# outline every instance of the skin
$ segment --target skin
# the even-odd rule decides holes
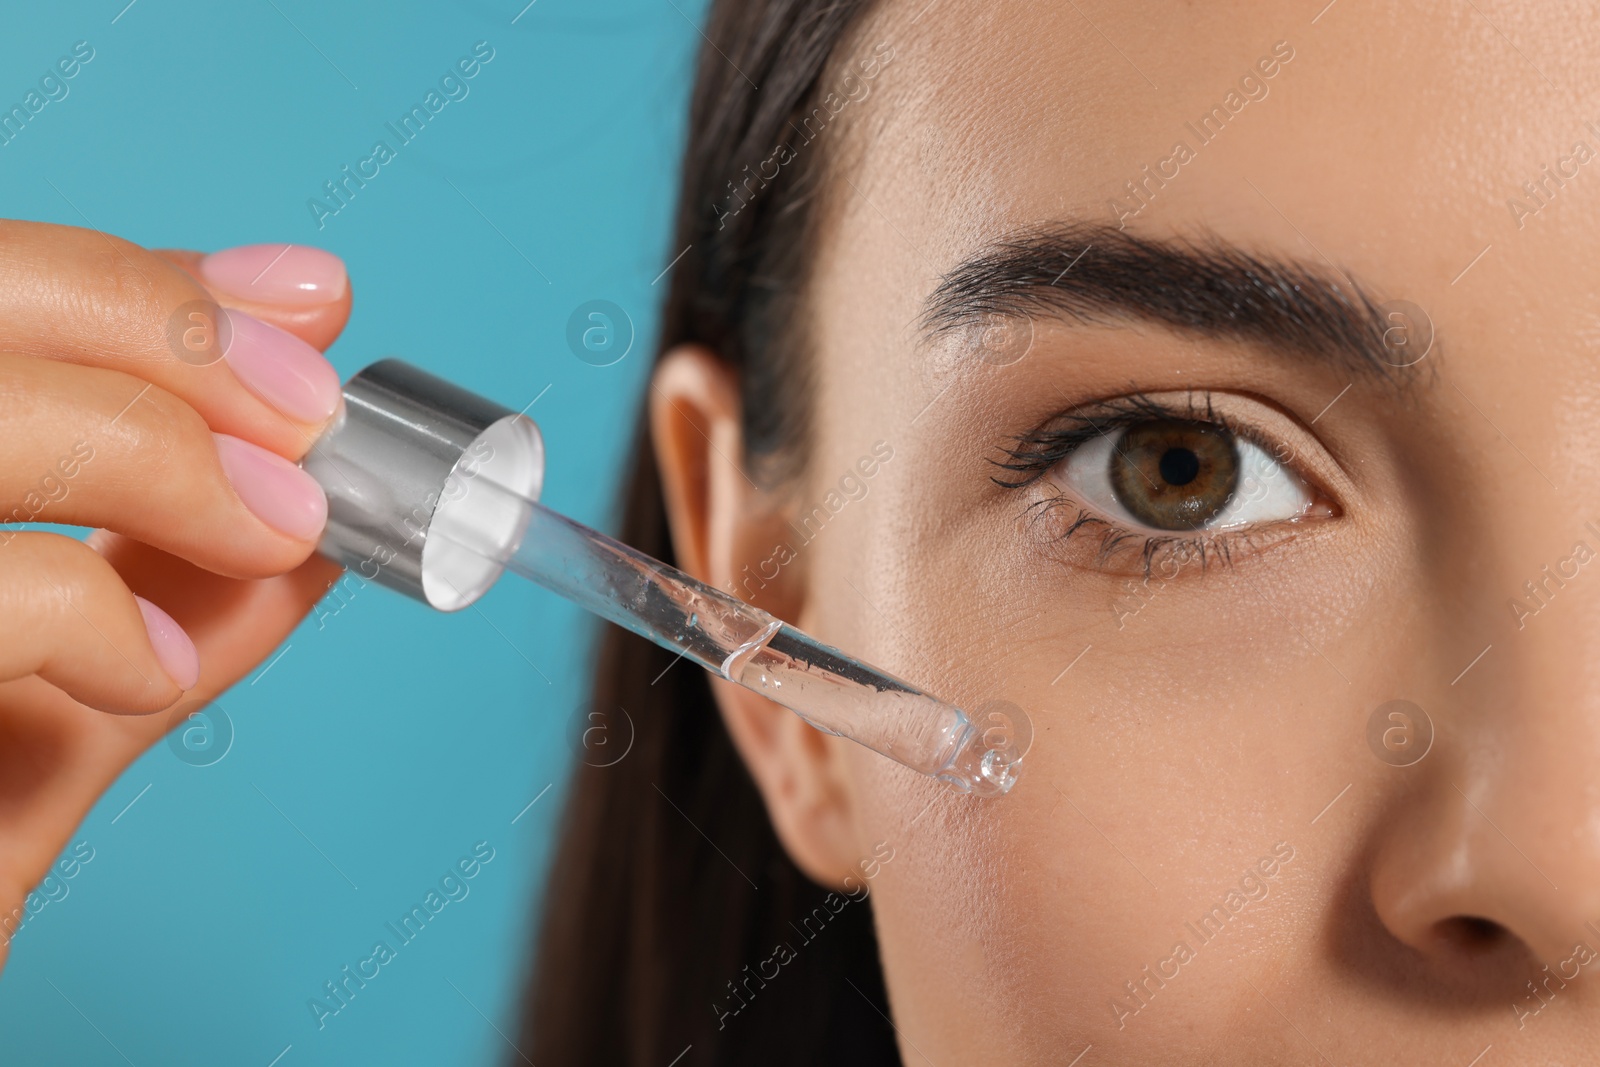
[[[720,682],[716,699],[787,849],[812,878],[842,888],[880,841],[894,850],[869,883],[903,1061],[1114,1064],[1467,1062],[1533,1064],[1583,1062],[1600,1036],[1600,688],[1591,653],[1600,637],[1600,583],[1585,566],[1530,619],[1510,609],[1525,583],[1596,538],[1600,315],[1591,256],[1600,232],[1594,178],[1584,173],[1520,226],[1505,203],[1582,138],[1597,85],[1595,21],[1568,7],[1376,9],[1347,0],[1324,12],[1273,5],[933,4],[917,1],[876,10],[853,50],[891,41],[895,58],[828,147],[835,172],[807,296],[817,391],[811,450],[797,485],[757,489],[728,458],[741,456],[737,383],[715,354],[688,346],[667,354],[652,391],[652,424],[680,560],[724,588],[790,537],[782,523],[818,501],[881,439],[895,455],[755,599],[804,629],[968,707],[1003,698],[1029,710],[1037,737],[1016,790],[995,802],[964,799],[847,741],[814,733],[784,710]],[[1405,395],[1311,362],[1151,326],[1085,327],[1038,315],[1027,356],[1005,367],[981,360],[958,338],[927,344],[916,327],[926,296],[952,267],[1001,236],[1048,221],[1114,221],[1105,203],[1283,39],[1295,58],[1128,226],[1151,238],[1210,232],[1258,252],[1344,269],[1375,293],[1427,308],[1439,341]],[[1206,389],[1231,419],[1292,450],[1288,467],[1328,505],[1321,514],[1235,549],[1231,567],[1186,568],[1128,616],[1132,557],[1096,562],[1096,542],[1023,517],[1044,489],[1002,490],[990,480],[998,447],[1065,410],[1136,391],[1167,396]],[[1425,758],[1402,768],[1378,759],[1366,736],[1373,709],[1398,698],[1420,705],[1436,732]],[[1262,890],[1204,942],[1188,929],[1253,869]],[[1182,942],[1193,956],[1139,1002],[1125,991]]]
[[[171,315],[192,301],[209,299],[277,326],[324,350],[349,318],[350,290],[323,304],[276,306],[211,292],[199,281],[199,252],[149,250],[94,230],[0,220],[0,384],[9,414],[0,437],[0,500],[19,501],[81,440],[94,454],[37,519],[99,528],[85,544],[48,532],[19,533],[0,546],[0,878],[0,917],[19,916],[27,893],[43,879],[86,812],[126,766],[196,708],[237,681],[279,645],[340,571],[311,554],[314,542],[286,536],[251,514],[227,480],[211,433],[225,433],[298,461],[323,427],[291,420],[244,388],[221,359],[203,367],[174,357],[165,332]],[[185,691],[162,669],[135,600],[136,593],[167,611],[193,640],[201,667],[197,683]],[[5,960],[11,937],[0,936],[0,964]]]
[[[713,352],[677,349],[658,368],[650,417],[681,562],[700,577],[730,587],[881,439],[894,458],[754,599],[807,630],[969,707],[1002,698],[1030,710],[1036,736],[1021,783],[1004,800],[970,801],[725,684],[717,700],[790,854],[816,880],[845,889],[887,851],[868,882],[904,1061],[1014,1063],[1471,1063],[1580,1062],[1598,1036],[1591,965],[1530,1001],[1523,983],[1570,971],[1575,944],[1600,949],[1600,865],[1593,649],[1600,595],[1586,568],[1522,626],[1508,605],[1524,583],[1593,537],[1598,317],[1587,260],[1599,227],[1582,177],[1519,227],[1504,202],[1586,133],[1576,102],[1594,97],[1593,21],[1576,8],[1367,10],[1347,0],[1321,13],[1256,5],[1189,7],[885,3],[860,38],[893,43],[895,60],[828,134],[835,173],[808,292],[819,392],[805,476],[780,491],[757,489],[729,459],[741,455],[737,383]],[[5,431],[7,500],[26,492],[38,442],[96,441],[97,459],[49,519],[103,527],[86,548],[6,566],[0,698],[0,914],[20,906],[104,787],[172,725],[167,709],[220,692],[275,648],[335,574],[303,544],[264,527],[231,495],[206,431],[228,432],[296,460],[320,427],[292,424],[248,394],[221,364],[199,369],[167,358],[162,333],[171,310],[203,295],[192,253],[154,252],[72,227],[0,225],[2,380],[30,427]],[[1339,264],[1377,291],[1425,306],[1441,338],[1420,385],[1403,399],[1338,373],[1152,327],[1089,329],[1038,317],[1026,357],[1003,367],[917,335],[923,299],[947,270],[1000,236],[1044,221],[1109,218],[1105,203],[1280,39],[1296,48],[1286,70],[1129,225],[1152,237],[1206,230],[1261,251]],[[1211,390],[1219,410],[1288,446],[1295,472],[1333,505],[1326,516],[1237,551],[1231,568],[1185,569],[1128,618],[1130,565],[1023,517],[1040,490],[1002,490],[990,480],[997,447],[1063,410],[1132,391]],[[1398,768],[1377,759],[1366,738],[1372,709],[1400,697],[1424,707],[1438,732],[1422,762]],[[201,681],[185,694],[160,672],[134,604],[135,592],[169,611],[198,645]],[[325,348],[344,325],[349,296],[308,310],[214,297]],[[1293,851],[1205,943],[1186,928],[1284,848]],[[1194,955],[1141,1004],[1124,991],[1182,940]],[[109,417],[147,382],[149,399],[112,425]],[[94,623],[62,610],[61,587]]]

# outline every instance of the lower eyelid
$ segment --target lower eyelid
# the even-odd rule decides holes
[[[1235,557],[1267,550],[1295,538],[1300,532],[1293,522],[1255,524],[1222,530],[1202,530],[1190,535],[1156,534],[1122,526],[1100,516],[1054,485],[1048,487],[1046,496],[1030,505],[1031,524],[1039,528],[1041,548],[1059,564],[1076,569],[1093,570],[1114,578],[1163,578],[1170,581],[1185,572],[1201,573],[1235,563]]]

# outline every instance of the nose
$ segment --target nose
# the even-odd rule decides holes
[[[1460,963],[1491,952],[1499,958],[1519,947],[1539,965],[1570,958],[1579,947],[1600,948],[1600,892],[1600,852],[1592,826],[1561,826],[1559,816],[1532,810],[1501,784],[1468,772],[1464,781],[1429,785],[1426,800],[1413,794],[1413,802],[1426,805],[1397,830],[1386,835],[1374,863],[1371,891],[1378,917],[1398,940],[1441,962]]]
[[[1520,953],[1548,966],[1600,950],[1600,681],[1583,646],[1596,630],[1568,617],[1567,625],[1542,634],[1515,634],[1485,656],[1471,690],[1440,694],[1437,752],[1398,773],[1412,776],[1410,789],[1394,794],[1378,837],[1370,878],[1371,903],[1393,936],[1435,960],[1455,962]]]

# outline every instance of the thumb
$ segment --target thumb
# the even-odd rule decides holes
[[[341,567],[315,555],[291,571],[267,579],[237,580],[216,575],[132,539],[97,530],[89,542],[109,561],[133,592],[161,606],[184,629],[196,646],[201,669],[200,680],[187,696],[209,698],[233,686],[280,644],[340,577]]]

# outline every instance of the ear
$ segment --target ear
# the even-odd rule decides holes
[[[792,537],[786,504],[774,494],[756,486],[744,469],[738,372],[703,346],[683,345],[664,354],[655,370],[649,401],[650,424],[677,561],[682,570],[716,588],[753,603],[780,618],[795,620],[804,604],[806,581],[801,567],[785,549]],[[859,857],[842,745],[851,743],[815,730],[793,712],[725,679],[711,678],[713,695],[730,735],[759,788],[778,837],[792,859],[813,881],[840,888]]]

